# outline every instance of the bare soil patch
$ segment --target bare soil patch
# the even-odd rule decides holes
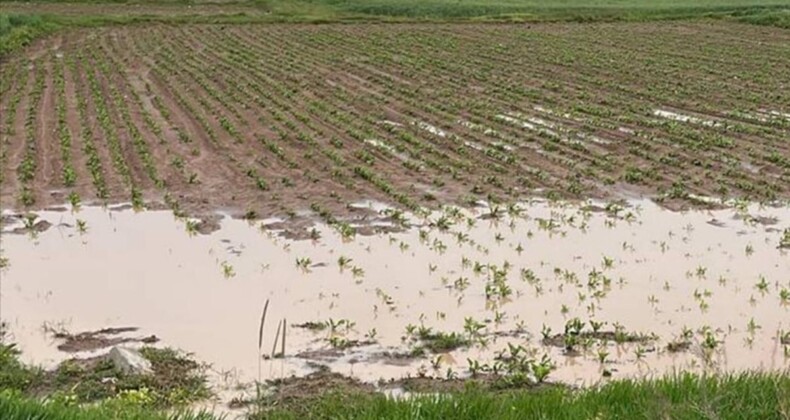
[[[113,346],[125,343],[136,343],[153,344],[160,340],[154,335],[143,337],[136,337],[120,336],[123,334],[134,332],[138,330],[136,327],[121,327],[119,328],[105,328],[95,331],[91,331],[74,334],[63,332],[54,332],[52,337],[64,341],[56,347],[63,352],[74,353],[99,350],[109,348]]]

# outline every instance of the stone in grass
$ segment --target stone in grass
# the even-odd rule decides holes
[[[117,368],[126,374],[141,375],[152,374],[153,370],[150,361],[143,357],[139,351],[128,347],[114,346],[110,351],[108,356],[113,362]]]

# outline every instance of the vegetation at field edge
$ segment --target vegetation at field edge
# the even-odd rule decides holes
[[[664,418],[687,419],[736,419],[755,418],[772,419],[787,418],[790,413],[790,377],[778,374],[745,373],[732,376],[704,376],[684,375],[644,381],[615,381],[597,388],[582,390],[554,387],[533,391],[519,391],[500,393],[479,392],[474,386],[458,394],[419,397],[411,399],[393,399],[379,394],[357,395],[335,392],[320,397],[312,401],[261,412],[252,417],[258,419],[316,419],[333,418],[356,419],[535,419],[579,419],[590,418],[655,419]]]
[[[454,1],[448,0],[408,1],[376,0],[310,0],[304,1],[258,0],[226,2],[221,4],[231,13],[223,14],[194,12],[202,6],[214,4],[209,2],[178,0],[159,2],[145,0],[133,1],[112,1],[77,0],[69,3],[59,1],[25,2],[2,2],[3,6],[0,10],[0,57],[27,45],[34,39],[62,27],[136,23],[156,21],[174,23],[333,22],[352,21],[423,21],[474,20],[539,22],[544,21],[644,21],[673,19],[718,18],[733,19],[747,23],[790,28],[790,3],[786,0],[704,0],[692,4],[677,0],[650,2],[635,0],[568,0],[549,4],[536,0],[499,0],[495,1],[473,0]],[[172,13],[147,13],[146,6],[164,7]],[[127,5],[141,6],[141,11],[127,14],[131,9]],[[120,8],[105,10],[101,6],[118,4]],[[72,7],[80,13],[60,13]],[[85,10],[73,6],[89,6]]]
[[[751,418],[774,419],[787,418],[790,413],[790,377],[781,374],[746,373],[732,376],[704,376],[684,375],[644,381],[615,381],[599,387],[585,390],[551,387],[534,391],[483,392],[470,384],[465,391],[437,396],[423,396],[406,399],[393,399],[381,394],[358,394],[334,390],[310,399],[273,407],[263,407],[249,417],[253,419],[325,419],[332,418],[355,419],[515,419],[538,418],[552,419],[615,418],[742,419]],[[63,419],[86,420],[111,418],[122,419],[213,419],[209,414],[170,413],[158,412],[129,400],[109,400],[96,406],[80,407],[57,401],[42,403],[12,391],[0,392],[0,413],[4,419]]]
[[[28,45],[32,40],[56,29],[59,25],[49,20],[37,15],[15,14],[0,13],[0,58],[11,52]]]
[[[140,404],[131,399],[127,400],[108,400],[100,404],[89,406],[79,406],[57,401],[51,401],[43,402],[22,396],[19,392],[3,391],[0,394],[0,415],[3,419],[12,420],[47,419],[58,420],[104,420],[108,419],[129,420],[212,420],[218,418],[208,413],[172,412],[167,412],[155,410]]]
[[[512,419],[535,418],[560,419],[596,418],[672,418],[695,419],[711,418],[730,419],[756,418],[771,419],[787,418],[790,413],[790,377],[785,373],[746,372],[741,374],[715,375],[680,374],[659,379],[613,381],[598,387],[580,389],[558,386],[538,386],[492,391],[473,379],[466,380],[463,391],[420,395],[407,399],[396,399],[377,392],[373,388],[349,385],[349,381],[339,381],[324,387],[308,386],[306,391],[283,398],[262,398],[251,406],[250,419],[325,419],[332,418],[355,419]],[[209,413],[167,410],[173,402],[162,399],[163,391],[190,400],[186,392],[204,390],[201,379],[189,373],[197,366],[195,362],[170,350],[144,350],[144,355],[152,361],[156,373],[148,387],[133,387],[144,383],[114,372],[118,380],[108,395],[108,382],[100,379],[111,367],[100,364],[88,371],[74,363],[63,364],[54,373],[26,366],[19,361],[19,352],[13,344],[1,343],[0,348],[0,417],[6,420],[49,419],[80,420],[107,419],[154,419],[207,420],[219,418]],[[47,382],[61,387],[45,390]],[[105,367],[103,373],[97,370],[100,365]]]
[[[188,356],[170,349],[144,348],[140,352],[152,363],[153,375],[126,374],[119,370],[109,358],[101,356],[90,359],[74,359],[63,362],[55,370],[47,371],[37,367],[23,364],[19,359],[20,353],[15,344],[3,342],[0,336],[0,418],[5,420],[18,419],[167,419],[191,420],[216,418],[204,412],[194,413],[184,411],[183,407],[194,401],[204,399],[210,395],[202,372],[203,367]]]

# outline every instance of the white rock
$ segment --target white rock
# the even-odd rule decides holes
[[[112,360],[118,369],[127,374],[147,374],[154,373],[150,362],[146,359],[136,350],[131,348],[115,346],[110,350],[109,355],[110,360]]]

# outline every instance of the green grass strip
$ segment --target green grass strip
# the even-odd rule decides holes
[[[132,394],[125,395],[124,397],[111,399],[98,404],[83,406],[77,406],[70,403],[67,398],[57,398],[47,401],[41,401],[24,397],[17,391],[8,390],[0,392],[0,419],[7,420],[149,420],[212,420],[218,418],[206,413],[192,413],[184,411],[172,412],[157,410],[147,407]]]
[[[687,374],[655,380],[639,381],[624,380],[611,382],[601,387],[582,390],[553,387],[540,390],[493,393],[472,388],[460,394],[397,400],[380,395],[357,395],[335,392],[307,402],[301,401],[286,407],[260,410],[253,419],[412,419],[451,419],[455,420],[506,419],[690,419],[790,419],[790,375],[746,373],[729,376],[698,376]]]

